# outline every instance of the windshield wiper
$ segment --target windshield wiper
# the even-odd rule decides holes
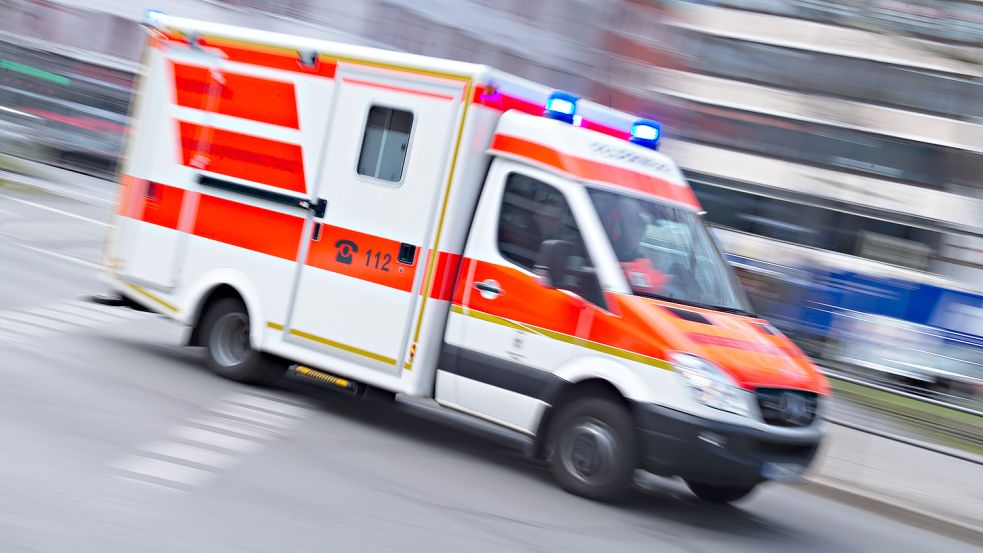
[[[712,305],[694,301],[670,297],[648,292],[633,291],[635,294],[650,298],[668,302],[681,304],[705,309],[752,317],[758,317],[755,313],[740,308]]]
[[[707,306],[708,309],[713,309],[729,313],[750,317],[759,317],[756,313],[739,308],[728,307],[722,306]]]

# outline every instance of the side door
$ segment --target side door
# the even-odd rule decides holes
[[[395,71],[340,64],[336,76],[337,94],[329,120],[328,137],[316,194],[328,202],[324,217],[315,221],[302,253],[289,322],[284,331],[286,340],[335,358],[339,357],[394,375],[403,369],[397,361],[403,359],[426,262],[428,249],[436,225],[437,201],[447,182],[451,154],[462,114],[466,80],[452,80]]]
[[[544,286],[533,271],[542,241],[559,239],[572,242],[577,253],[573,262],[589,267],[590,258],[568,194],[578,187],[539,169],[500,159],[492,165],[465,250],[465,259],[445,337],[446,356],[438,374],[437,401],[525,431],[533,431],[555,378],[551,373],[567,360],[583,352],[576,341],[587,334],[595,306],[574,293]]]

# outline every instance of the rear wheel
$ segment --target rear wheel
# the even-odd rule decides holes
[[[729,503],[739,500],[747,496],[755,489],[755,485],[733,487],[713,485],[687,481],[687,485],[696,496],[705,501],[722,504]]]
[[[235,381],[254,384],[271,384],[284,374],[286,367],[284,362],[251,348],[249,316],[244,304],[236,298],[223,298],[209,306],[201,321],[201,328],[207,355],[207,362],[212,371],[219,375]]]
[[[554,476],[563,488],[572,493],[597,500],[613,500],[623,493],[631,481],[635,467],[636,449],[633,420],[624,407],[608,400],[596,398],[583,398],[563,406],[551,425],[550,436],[552,446],[551,465]]]

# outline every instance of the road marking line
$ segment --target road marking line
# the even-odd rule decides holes
[[[307,409],[270,399],[243,394],[233,394],[227,401],[252,407],[257,407],[269,411],[273,411],[287,416],[300,418],[307,414]]]
[[[41,204],[22,199],[5,194],[0,194],[0,196],[9,200],[33,207],[51,212],[104,227],[112,227],[109,223],[104,222],[93,219],[69,212]]]
[[[0,329],[19,334],[19,338],[34,336],[39,336],[50,333],[49,329],[26,324],[21,322],[4,319],[1,313],[0,315]]]
[[[246,452],[257,449],[262,445],[254,441],[217,432],[196,428],[183,426],[178,428],[175,434],[178,438],[200,443],[223,449]]]
[[[138,318],[145,315],[143,313],[120,307],[103,306],[95,303],[72,300],[59,304],[75,311],[85,316],[89,316],[103,320],[116,322]]]
[[[23,323],[44,328],[58,332],[68,330],[74,327],[74,325],[69,325],[64,323],[60,323],[40,316],[24,312],[16,312],[9,311],[0,313],[0,318],[19,321]]]
[[[76,305],[72,303],[64,302],[62,303],[50,304],[43,307],[47,309],[68,315],[84,318],[93,323],[103,323],[118,322],[122,320],[117,316],[103,313],[88,309],[82,305]]]
[[[115,464],[115,468],[124,471],[153,477],[158,479],[170,481],[188,485],[197,485],[212,477],[214,473],[201,469],[152,458],[131,455]]]
[[[100,264],[63,254],[24,244],[14,244],[23,249],[25,249],[73,263],[92,268],[98,268],[102,266]]]
[[[141,448],[144,451],[161,455],[180,460],[189,461],[200,465],[211,466],[217,468],[225,468],[235,463],[237,459],[230,455],[200,448],[191,445],[173,442],[164,442],[147,445]]]
[[[245,419],[252,422],[256,422],[270,426],[285,428],[292,426],[297,420],[293,418],[274,414],[257,410],[252,408],[229,404],[212,407],[210,410],[214,412],[234,417]]]
[[[67,187],[55,186],[50,185],[38,179],[27,177],[6,171],[0,170],[0,177],[18,184],[35,188],[63,197],[78,200],[80,199],[89,200],[110,205],[118,203],[115,200],[90,194],[86,194]],[[81,183],[74,183],[70,186],[75,187],[81,185],[93,191],[102,191],[94,186]]]
[[[245,390],[236,393],[243,395],[245,395],[276,401],[284,404],[291,405],[307,409],[311,408],[310,404],[301,400],[278,396],[271,393],[254,390]]]
[[[40,306],[29,309],[31,314],[42,316],[57,321],[64,322],[81,327],[89,327],[99,322],[70,313],[61,312],[46,306]]]
[[[193,420],[189,423],[239,434],[253,438],[268,439],[276,437],[276,431],[235,419],[218,420],[213,418],[207,419],[197,419]]]

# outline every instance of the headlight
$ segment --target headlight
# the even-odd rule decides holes
[[[707,361],[694,355],[678,353],[673,353],[668,357],[673,367],[684,381],[696,400],[710,407],[746,416],[751,414],[747,393],[737,386],[736,382],[724,371]]]

